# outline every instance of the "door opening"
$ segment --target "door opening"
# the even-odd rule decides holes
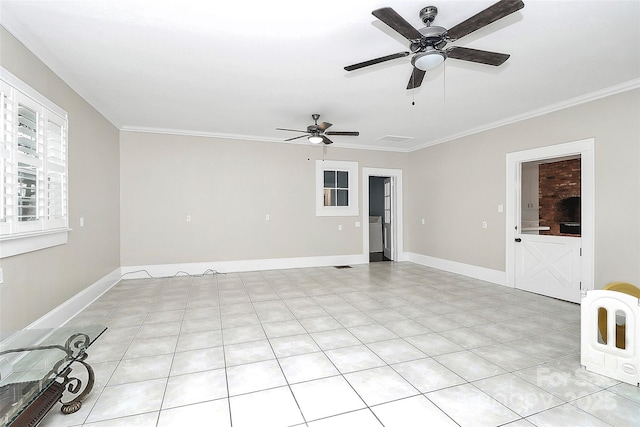
[[[593,289],[593,186],[593,139],[571,143],[507,154],[507,284],[513,287],[573,302],[580,302],[582,289]]]
[[[397,261],[401,259],[403,246],[402,231],[402,171],[394,169],[363,168],[363,213],[362,217],[363,231],[363,255],[369,262],[388,261]]]
[[[393,229],[391,226],[391,177],[369,176],[369,204],[368,208],[369,214],[369,262],[391,261],[391,245]]]

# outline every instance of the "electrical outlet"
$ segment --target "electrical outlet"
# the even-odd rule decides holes
[[[483,221],[482,223],[482,227],[483,229],[487,229],[488,228],[488,224],[487,221]]]
[[[425,220],[423,217],[421,220],[421,224],[424,225],[425,224]]]
[[[191,222],[192,218],[191,219],[191,215],[187,215],[186,218],[186,222]]]
[[[504,210],[504,206],[501,204],[497,206],[499,207],[497,208],[498,212],[502,213]]]
[[[341,231],[342,231],[342,225],[338,225],[338,230]]]
[[[360,228],[361,224],[359,221],[356,221],[355,223],[355,227],[358,228]]]
[[[265,215],[265,220],[268,221],[270,220],[270,215],[268,214]]]
[[[80,217],[80,227],[84,227],[84,217]]]

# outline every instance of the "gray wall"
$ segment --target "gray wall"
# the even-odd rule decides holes
[[[0,326],[2,330],[13,330],[25,327],[79,292],[119,267],[119,157],[118,130],[71,89],[9,33],[0,26],[0,49],[2,66],[66,111],[69,119],[69,207],[71,232],[67,244],[0,260],[5,282],[0,285]],[[79,228],[80,216],[85,217],[85,227]]]
[[[315,160],[323,158],[322,147],[310,147],[304,144],[285,144],[133,132],[121,132],[121,218],[122,266],[306,257],[362,254],[362,229],[355,226],[356,221],[362,221],[362,167],[406,168],[407,154],[343,149],[327,146],[325,159],[357,161],[360,169],[358,175],[361,214],[357,217],[319,217],[315,215]],[[191,215],[191,222],[186,221],[186,215]],[[344,227],[338,232],[338,224]]]
[[[599,288],[613,281],[626,281],[640,285],[640,90],[633,90],[555,112],[410,153],[407,178],[405,233],[405,250],[420,254],[497,270],[505,272],[505,213],[497,213],[497,205],[505,203],[506,184],[505,179],[506,153],[595,137],[595,287]],[[487,221],[489,228],[482,229],[482,221]],[[420,219],[425,218],[426,225],[421,225]]]

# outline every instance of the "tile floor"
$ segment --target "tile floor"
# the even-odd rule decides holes
[[[64,417],[56,408],[46,418],[41,426],[234,426],[306,426],[310,427],[351,426],[622,426],[640,425],[640,389],[582,370],[579,364],[579,306],[410,263],[374,263],[349,269],[317,268],[122,281],[75,318],[72,323],[101,323],[110,327],[90,349],[88,360],[96,370],[97,384],[80,411]]]

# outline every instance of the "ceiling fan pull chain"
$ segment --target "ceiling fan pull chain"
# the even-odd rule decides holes
[[[447,67],[446,62],[443,67],[443,102],[446,102],[446,73]]]
[[[415,106],[415,73],[412,73],[412,78],[413,82],[412,87],[413,85],[412,92],[412,106]]]

